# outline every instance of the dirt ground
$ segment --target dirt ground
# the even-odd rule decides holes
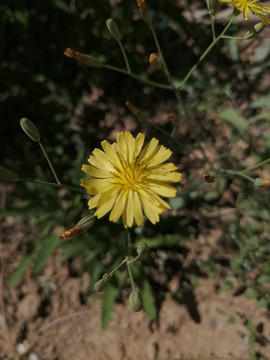
[[[11,288],[7,288],[7,278],[16,265],[21,256],[18,245],[23,234],[24,226],[19,219],[7,218],[1,222],[1,242],[0,325],[0,359],[59,360],[71,359],[82,360],[88,359],[99,360],[145,360],[212,359],[249,359],[249,342],[251,333],[248,329],[248,320],[252,321],[256,327],[255,332],[258,340],[252,348],[252,352],[270,359],[270,345],[268,336],[270,332],[269,313],[256,307],[256,300],[248,300],[243,295],[234,297],[232,292],[217,293],[211,279],[201,279],[199,285],[195,290],[195,300],[198,311],[197,319],[192,318],[186,306],[176,302],[169,293],[162,304],[158,321],[151,324],[146,314],[142,311],[138,313],[132,312],[126,303],[119,303],[115,305],[111,321],[107,330],[101,328],[101,314],[102,310],[101,295],[93,302],[82,304],[81,295],[87,292],[91,280],[86,272],[82,278],[70,276],[70,264],[62,264],[57,260],[61,254],[58,248],[44,270],[35,279],[28,271],[19,284]],[[170,284],[171,294],[173,292],[177,279],[172,279]],[[79,257],[73,260],[72,266],[79,266],[81,261]]]

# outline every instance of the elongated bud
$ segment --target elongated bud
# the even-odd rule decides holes
[[[89,55],[83,54],[74,50],[70,49],[72,48],[67,48],[64,53],[67,57],[69,57],[86,65],[92,67],[101,67],[103,66],[102,62],[98,59]]]
[[[215,16],[215,15],[219,9],[220,8],[220,4],[219,1],[215,0],[206,0],[207,5],[210,15]]]
[[[34,124],[33,122],[26,118],[22,118],[20,121],[20,124],[23,130],[32,140],[36,142],[40,142],[40,134],[37,128]]]
[[[259,34],[265,27],[265,26],[262,22],[258,22],[260,23],[255,24],[252,28],[247,31],[244,36],[247,39],[251,39]]]
[[[76,225],[76,226],[64,232],[59,238],[60,242],[62,240],[65,240],[74,237],[87,231],[93,225],[95,221],[95,217],[93,213],[90,214],[82,218]]]
[[[120,40],[122,36],[121,35],[117,24],[114,19],[109,18],[108,20],[107,18],[106,24],[109,31],[114,39],[118,41]]]
[[[270,179],[262,178],[256,178],[254,182],[254,186],[257,187],[263,187],[270,186]]]
[[[204,181],[208,183],[213,183],[216,179],[214,176],[209,173],[205,173],[203,176]]]
[[[135,115],[137,115],[139,112],[138,108],[131,103],[130,101],[126,101],[126,103],[125,103],[129,110]]]
[[[135,289],[134,291],[133,289],[129,296],[129,305],[132,310],[136,312],[138,312],[142,309],[143,305],[142,298],[141,294],[139,290]]]
[[[175,114],[173,113],[171,113],[167,115],[168,120],[172,121],[173,122],[177,121],[175,120],[177,119]]]
[[[107,286],[108,285],[110,280],[111,280],[112,275],[105,273],[102,278],[103,279],[101,279],[95,283],[94,288],[95,291],[100,292],[104,290]]]
[[[76,225],[76,226],[81,227],[83,232],[87,231],[90,227],[92,227],[95,222],[96,219],[94,215],[94,212],[91,212],[91,213],[81,219]]]
[[[0,179],[1,181],[14,182],[19,180],[19,178],[17,174],[10,170],[9,170],[2,166],[0,166]]]
[[[137,252],[139,256],[140,254],[140,256],[144,254],[148,251],[148,247],[147,244],[143,243],[140,243],[137,248]]]
[[[149,24],[152,23],[152,19],[153,20],[151,15],[148,10],[145,3],[145,0],[137,0],[137,3],[141,13],[141,15],[144,21]]]

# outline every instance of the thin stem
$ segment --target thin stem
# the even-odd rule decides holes
[[[127,261],[126,257],[125,259],[120,262],[110,273],[110,274],[108,275],[113,276],[114,272],[123,266]]]
[[[215,15],[210,14],[211,28],[213,38],[213,42],[216,38],[215,25]]]
[[[46,159],[49,165],[54,176],[57,183],[58,184],[60,185],[61,183],[57,175],[52,163],[49,158],[46,151],[41,142],[39,142],[39,144]]]
[[[152,23],[148,23],[150,29],[156,45],[161,62],[164,70],[164,72],[171,86],[174,88],[173,82],[168,68],[159,43],[155,30]]]
[[[130,74],[132,73],[131,70],[129,62],[124,48],[120,40],[117,41],[119,45],[123,55],[126,65],[128,73]]]
[[[265,160],[260,162],[257,164],[253,166],[247,168],[241,171],[241,173],[245,173],[256,169],[261,166],[266,164],[270,162],[270,158],[269,158]]]
[[[85,193],[85,190],[81,188],[73,186],[62,184],[55,183],[44,181],[32,179],[24,178],[19,178],[18,181],[25,182],[34,183],[42,185],[47,185],[58,188],[66,188],[66,189],[80,193]]]
[[[152,86],[166,90],[174,90],[170,85],[162,84],[146,79],[142,78],[139,76],[133,73],[129,73],[129,72],[125,70],[111,65],[105,64],[104,63],[103,67],[114,71],[122,73],[131,77],[137,80],[138,81],[150,86]]]
[[[204,59],[212,49],[223,36],[226,32],[232,23],[235,18],[235,14],[234,16],[233,14],[229,22],[222,32],[208,47],[201,56],[197,62],[189,71],[181,83],[178,87],[178,89],[182,89],[188,80]]]
[[[132,287],[132,288],[135,292],[136,289],[135,284],[134,282],[132,273],[130,267],[130,263],[128,253],[129,255],[129,250],[130,234],[128,230],[126,228],[125,230],[125,241],[124,245],[125,249],[125,258],[127,266],[129,276]]]
[[[242,177],[252,182],[253,184],[255,181],[255,180],[247,175],[240,171],[232,170],[229,169],[225,169],[221,171],[223,174],[234,175],[240,177]]]
[[[244,36],[242,37],[238,37],[237,35],[237,37],[225,35],[222,36],[223,39],[238,40],[248,40],[248,38]]]
[[[169,83],[173,89],[178,103],[180,108],[182,109],[184,116],[191,131],[191,125],[189,117],[186,108],[185,104],[183,100],[180,92],[180,88],[176,88],[174,85],[171,75],[164,57],[155,29],[152,23],[148,23],[149,27],[151,31],[155,44],[158,52],[164,73]],[[203,148],[201,146],[199,141],[195,135],[195,139],[197,143],[199,148],[201,151],[205,162],[209,161],[208,160]],[[173,136],[179,124],[180,120],[179,115],[176,121],[171,134],[171,138],[173,138]]]

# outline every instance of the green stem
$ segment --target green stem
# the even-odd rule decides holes
[[[261,166],[266,164],[270,162],[270,158],[267,159],[253,166],[247,168],[241,171],[241,173],[245,173],[256,169]]]
[[[139,76],[133,73],[129,73],[129,72],[120,68],[115,67],[111,65],[105,64],[104,63],[103,67],[129,76],[137,80],[138,81],[150,86],[152,86],[166,90],[175,90],[170,86],[165,84],[161,84],[147,79],[142,78]]]
[[[17,181],[26,182],[34,183],[42,185],[47,185],[58,188],[64,188],[73,191],[81,193],[85,193],[85,190],[81,188],[73,186],[61,184],[44,181],[32,179],[22,178],[21,178]]]
[[[168,68],[159,43],[155,30],[152,23],[148,23],[150,29],[156,45],[161,62],[161,63],[163,67],[164,72],[172,88],[175,89],[170,73]]]
[[[223,170],[222,169],[221,173],[230,175],[234,175],[240,177],[242,177],[252,182],[253,184],[255,181],[255,180],[247,175],[240,171],[233,170],[227,169]]]
[[[46,151],[41,142],[39,142],[39,144],[46,159],[49,165],[54,176],[57,183],[58,184],[60,185],[61,183],[52,164],[52,163],[49,158]]]
[[[244,37],[246,36],[242,37],[237,37],[225,35],[222,36],[223,39],[236,40],[248,40],[248,38]]]
[[[131,70],[129,62],[124,48],[120,40],[117,41],[119,45],[123,55],[126,65],[128,73],[130,74],[132,73]]]
[[[192,128],[185,104],[183,100],[180,92],[180,88],[176,88],[174,85],[171,75],[164,57],[155,29],[152,23],[148,23],[149,27],[151,31],[155,44],[158,52],[164,73],[169,83],[173,89],[178,103],[180,108],[181,108],[190,130],[192,129]],[[205,162],[209,161],[197,137],[195,133],[195,139],[197,143],[199,148],[201,151]],[[178,126],[180,121],[180,117],[178,116],[173,128],[171,135],[171,139],[173,136]]]
[[[125,231],[125,241],[124,245],[125,249],[125,258],[127,266],[129,276],[132,288],[135,292],[136,288],[135,284],[134,282],[132,273],[130,267],[129,254],[129,250],[130,234],[128,230],[126,228]]]
[[[215,15],[213,15],[210,13],[211,29],[213,37],[213,41],[215,41],[216,37],[215,26]]]
[[[181,83],[178,87],[178,89],[182,89],[188,80],[204,59],[212,49],[223,36],[226,32],[232,23],[235,18],[235,14],[234,16],[233,14],[229,22],[220,35],[216,38],[213,41],[204,52],[201,56],[197,62],[189,71]]]

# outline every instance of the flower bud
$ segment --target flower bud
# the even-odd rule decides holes
[[[138,108],[133,105],[130,101],[126,101],[126,103],[125,103],[129,110],[135,115],[137,115],[139,112]]]
[[[216,14],[220,7],[220,5],[219,1],[215,0],[206,0],[208,9],[209,9],[209,13],[213,16]]]
[[[151,66],[155,66],[159,64],[160,62],[159,58],[157,54],[158,53],[151,53],[149,57],[149,62]]]
[[[208,173],[205,173],[203,176],[204,181],[207,183],[213,183],[216,179],[214,176]]]
[[[108,285],[110,280],[111,280],[112,275],[107,273],[105,273],[102,278],[103,279],[101,279],[95,283],[94,288],[95,291],[100,292],[104,290],[107,286]]]
[[[92,227],[95,222],[96,218],[94,215],[94,212],[91,212],[91,213],[81,219],[76,225],[77,226],[81,228],[83,233],[84,232],[86,231],[91,227]]]
[[[80,53],[80,52],[75,51],[70,48],[67,48],[64,53],[66,56],[71,58],[77,61],[81,62],[86,65],[92,67],[101,67],[103,66],[102,62],[98,59],[92,56]]]
[[[152,23],[152,19],[153,20],[151,15],[148,10],[145,3],[145,0],[137,0],[137,3],[141,13],[142,17],[145,22],[149,24]]]
[[[269,186],[270,184],[270,179],[263,178],[262,180],[261,178],[261,182],[262,186]]]
[[[148,247],[146,243],[139,243],[138,247],[137,248],[137,252],[139,256],[140,254],[140,256],[145,254],[148,250]]]
[[[140,291],[136,289],[132,290],[132,291],[129,296],[129,305],[132,310],[136,312],[138,312],[142,309],[143,305],[142,298]]]
[[[15,182],[15,181],[19,180],[19,178],[17,174],[12,171],[5,168],[1,166],[0,167],[0,180],[5,181],[11,182]]]
[[[34,124],[33,122],[26,118],[22,118],[20,121],[20,124],[23,130],[33,141],[40,142],[40,134],[37,128]]]
[[[253,181],[255,182],[253,183],[255,187],[261,187],[262,186],[262,182],[261,178],[257,178]]]
[[[251,39],[257,35],[264,29],[265,25],[261,22],[260,22],[256,24],[253,27],[247,31],[244,36],[247,39]]]
[[[177,121],[175,120],[177,119],[175,114],[173,113],[171,113],[167,115],[167,119],[173,122]]]
[[[121,39],[121,35],[117,24],[114,19],[109,18],[108,20],[107,18],[106,24],[109,31],[114,39],[118,41]]]
[[[90,214],[82,218],[76,225],[76,226],[64,232],[59,238],[59,240],[65,240],[74,237],[87,231],[93,225],[95,221],[95,217],[92,211]]]

